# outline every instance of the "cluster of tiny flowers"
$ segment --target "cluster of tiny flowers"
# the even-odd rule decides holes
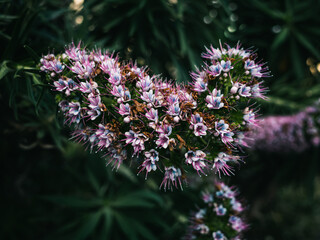
[[[320,145],[320,99],[319,101],[313,105],[294,115],[288,116],[270,116],[262,119],[259,127],[254,127],[251,132],[248,132],[246,138],[242,141],[254,149],[273,152],[301,152],[313,146],[315,147]]]
[[[191,217],[186,236],[183,238],[186,240],[190,240],[194,239],[201,240],[240,240],[242,236],[243,231],[246,230],[248,226],[243,219],[242,215],[244,208],[241,203],[241,202],[236,199],[237,193],[231,186],[231,188],[221,182],[215,183],[216,190],[209,192],[202,193],[202,199],[204,203],[204,207],[193,213]]]
[[[146,177],[150,172],[159,170],[165,174],[161,186],[165,189],[170,189],[181,186],[185,178],[186,168],[192,168],[200,174],[206,175],[210,169],[216,173],[229,175],[234,173],[234,164],[239,162],[242,158],[237,153],[244,133],[249,130],[251,126],[258,124],[256,117],[256,111],[247,107],[248,101],[254,98],[265,98],[266,89],[262,87],[261,78],[269,75],[265,66],[256,60],[256,54],[249,50],[243,50],[238,44],[234,49],[228,46],[215,49],[211,46],[203,55],[205,59],[202,67],[191,74],[193,81],[189,84],[180,85],[173,82],[161,79],[158,75],[151,75],[146,67],[138,67],[136,63],[119,61],[119,57],[99,49],[89,51],[79,45],[68,45],[64,53],[56,55],[50,54],[43,56],[40,62],[40,69],[46,73],[49,83],[57,94],[56,98],[65,117],[65,123],[74,124],[73,139],[86,144],[91,149],[104,152],[108,158],[108,164],[112,164],[114,168],[118,168],[125,160],[136,159],[139,165],[138,173],[145,172]]]

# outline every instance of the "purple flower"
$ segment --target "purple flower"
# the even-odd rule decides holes
[[[168,98],[167,99],[167,100],[170,106],[171,105],[179,104],[179,96],[175,94],[170,94]]]
[[[157,141],[156,140],[156,144],[160,147],[164,148],[165,149],[168,147],[169,143],[169,138],[168,136],[164,134],[160,134],[160,135]]]
[[[233,65],[232,67],[231,62],[230,60],[226,61],[222,60],[220,63],[221,67],[222,67],[222,71],[225,72],[229,72],[232,68],[233,70]]]
[[[200,172],[205,175],[206,175],[203,170],[203,168],[207,168],[207,164],[205,163],[205,159],[206,155],[203,151],[199,150],[195,151],[197,152],[189,151],[185,154],[186,161],[184,161],[188,164],[192,164],[193,167],[198,173],[200,176]]]
[[[94,69],[95,65],[94,61],[91,61],[87,58],[89,57],[84,57],[79,61],[75,62],[73,66],[69,69],[73,72],[78,75],[78,77],[82,79],[85,78],[89,78],[89,77],[94,75]]]
[[[130,130],[130,131],[125,133],[126,138],[125,140],[127,144],[131,144],[133,146],[134,150],[134,154],[136,154],[140,152],[145,149],[144,142],[148,140],[148,139],[144,134],[140,133],[139,134],[134,132],[135,131]]]
[[[192,127],[193,129],[193,125],[194,125],[198,123],[202,123],[203,122],[203,118],[201,117],[199,113],[197,113],[191,116],[191,118],[190,123],[191,121]]]
[[[99,108],[99,107],[101,104],[101,99],[99,95],[96,95],[92,93],[91,92],[88,96],[88,99],[90,103],[89,106],[89,108],[94,109]]]
[[[118,113],[122,116],[130,115],[130,106],[127,102],[126,104],[121,103],[119,109]]]
[[[194,128],[194,132],[195,136],[202,136],[207,135],[207,126],[202,123],[197,123],[192,127]]]
[[[239,92],[239,95],[243,97],[247,97],[251,96],[250,89],[251,91],[251,88],[246,86],[247,85],[241,85],[241,86],[238,92]]]
[[[125,133],[126,138],[125,141],[126,139],[126,144],[129,144],[133,142],[137,137],[137,135],[134,131],[130,130],[128,130],[130,131]]]
[[[198,219],[203,219],[206,214],[206,209],[201,209],[195,214],[195,218]]]
[[[244,209],[241,203],[234,198],[232,198],[231,202],[230,202],[232,206],[232,209],[237,212],[242,212]]]
[[[82,50],[80,49],[81,43],[80,41],[78,45],[76,48],[73,42],[71,45],[69,45],[68,49],[65,49],[65,53],[68,57],[70,59],[74,61],[80,61],[85,54],[85,50]]]
[[[109,76],[108,80],[110,84],[111,83],[113,85],[119,85],[121,82],[122,77],[120,71],[120,69],[116,68],[115,69],[111,69],[109,72]]]
[[[215,207],[214,210],[216,212],[217,216],[224,216],[226,214],[227,210],[221,203],[220,205]]]
[[[214,240],[223,240],[227,239],[221,231],[216,231],[215,233],[214,231],[212,235]]]
[[[159,154],[156,150],[152,149],[149,151],[144,152],[145,158],[145,159],[141,165],[140,168],[141,168],[138,174],[142,171],[146,170],[146,174],[145,179],[147,179],[147,177],[148,173],[152,171],[156,171],[157,167],[156,162],[160,161],[159,160]]]
[[[201,73],[198,69],[198,73],[191,73],[191,77],[195,80],[194,81],[192,85],[194,89],[194,91],[199,92],[203,92],[207,90],[207,85],[209,84],[205,82],[206,77],[206,73],[205,71],[201,71]]]
[[[196,230],[200,232],[200,234],[205,235],[207,235],[208,234],[210,230],[208,226],[204,224],[199,224],[196,228]]]
[[[149,90],[148,92],[143,92],[143,93],[141,97],[142,100],[148,103],[153,103],[155,99],[155,94],[154,96],[153,90]]]
[[[67,114],[68,118],[68,120],[70,124],[76,122],[74,123],[79,123],[80,121],[80,113],[81,107],[79,102],[70,102],[69,105],[69,110]]]
[[[64,113],[66,111],[69,110],[69,102],[66,100],[62,100],[64,101],[59,102],[59,106]]]
[[[202,193],[202,198],[205,203],[209,203],[214,201],[214,198],[212,194],[205,192]]]
[[[87,111],[87,115],[90,119],[91,120],[93,121],[94,120],[98,117],[100,116],[101,112],[99,108],[100,107],[96,107],[96,108],[91,109]]]
[[[206,100],[207,104],[208,102],[207,107],[210,109],[219,109],[223,107],[224,105],[225,104],[221,102],[223,95],[220,90],[218,90],[215,88],[210,95],[207,96],[205,100]]]
[[[56,87],[56,90],[61,92],[62,91],[66,89],[67,87],[67,81],[63,80],[64,79],[59,79],[59,80],[54,82],[54,86]]]
[[[222,142],[227,145],[231,145],[229,144],[234,141],[233,140],[234,133],[230,131],[226,132],[222,132],[221,135]]]
[[[60,61],[55,59],[54,61],[50,62],[51,64],[51,68],[53,72],[57,73],[61,73],[65,67]]]
[[[106,129],[104,125],[100,124],[98,125],[99,129],[96,131],[96,135],[95,133],[97,140],[98,150],[100,150],[104,148],[108,148],[110,146],[114,139],[113,133],[110,130]]]
[[[199,92],[203,92],[207,90],[207,86],[208,84],[203,81],[196,81],[193,83],[194,91]]]
[[[66,95],[69,96],[71,91],[73,91],[77,89],[78,89],[78,85],[71,79],[68,79],[67,82]]]
[[[145,115],[147,119],[151,121],[158,122],[158,110],[153,108],[151,108]]]
[[[194,156],[195,158],[196,156],[195,152],[190,150],[190,152],[189,150],[186,154],[185,152],[186,163],[191,164],[192,164]]]
[[[111,94],[116,97],[120,98],[124,97],[125,91],[124,87],[121,85],[117,85],[119,86],[114,85],[112,89],[112,91],[110,91]]]
[[[251,71],[251,75],[255,77],[260,78],[263,76],[262,69],[261,67],[254,67],[256,68],[252,68]]]
[[[220,75],[222,70],[222,68],[220,64],[218,63],[213,65],[212,65],[208,68],[207,72],[213,76],[215,77]]]
[[[110,146],[108,149],[108,154],[106,154],[110,156],[110,159],[108,163],[107,162],[107,167],[111,162],[113,165],[113,170],[114,168],[118,169],[122,163],[127,157],[127,151],[125,149],[121,150],[120,149],[120,154],[119,152],[119,148],[114,148],[115,147]],[[121,147],[120,148],[121,149],[122,149]]]
[[[244,68],[248,70],[252,69],[256,67],[255,62],[250,60],[251,59],[248,59],[245,61]]]
[[[220,120],[219,122],[215,122],[215,129],[219,135],[220,134],[223,133],[228,132],[229,125],[227,123],[226,124],[224,120]]]
[[[102,62],[101,61],[100,69],[104,72],[110,75],[112,75],[111,72],[115,71],[117,68],[117,58],[112,58],[108,56],[105,56]]]
[[[159,126],[156,130],[158,133],[163,134],[169,136],[172,132],[172,126],[168,124],[163,124]]]
[[[203,52],[202,57],[205,58],[212,60],[220,59],[222,54],[220,50],[217,48],[218,49],[213,48],[212,44],[210,47],[210,49],[209,49],[205,47],[207,52],[208,53],[204,53]]]
[[[230,174],[233,174],[233,168],[228,165],[227,162],[229,162],[230,159],[228,155],[224,153],[220,153],[217,155],[219,156],[214,159],[214,163],[212,169],[214,169],[216,173],[217,171],[219,175],[220,178],[221,176],[220,172],[221,170],[223,174],[226,175],[230,176]]]
[[[176,168],[173,166],[169,166],[171,167],[165,167],[165,171],[163,180],[160,186],[160,188],[163,187],[165,191],[167,188],[172,190],[172,186],[178,188],[178,184],[179,184],[181,189],[182,189],[181,176],[181,172],[180,168]]]
[[[136,86],[142,90],[144,92],[148,91],[152,88],[153,84],[152,78],[149,77],[151,76],[146,75],[148,76],[146,76],[136,83]]]
[[[247,227],[247,225],[243,222],[241,218],[232,215],[232,216],[229,217],[229,223],[231,223],[233,229],[237,231],[238,232],[240,232],[246,229]]]
[[[244,111],[245,115],[244,114],[243,118],[247,123],[254,125],[256,125],[258,120],[255,118],[255,114],[251,108],[251,110],[247,109]]]
[[[88,93],[92,92],[92,85],[87,81],[85,82],[81,82],[79,88],[79,90],[83,93]]]
[[[267,97],[263,95],[266,93],[267,89],[265,88],[260,88],[260,84],[262,83],[258,83],[254,85],[251,89],[251,96],[255,98],[260,98],[266,100],[267,98]]]
[[[69,105],[70,110],[69,108],[69,114],[74,115],[78,115],[80,113],[81,107],[79,102],[70,102]]]
[[[180,114],[180,110],[179,103],[174,103],[176,104],[170,105],[169,106],[167,113],[168,114],[172,116],[178,116]]]

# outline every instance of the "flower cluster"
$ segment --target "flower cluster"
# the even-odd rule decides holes
[[[80,142],[87,144],[91,149],[104,152],[108,158],[108,163],[117,169],[125,160],[136,159],[139,165],[139,173],[144,172],[146,177],[150,172],[159,170],[164,172],[164,178],[161,186],[165,188],[179,187],[185,178],[185,168],[192,168],[200,174],[206,175],[209,170],[228,175],[233,174],[234,164],[240,161],[241,157],[236,154],[243,135],[252,125],[257,125],[256,111],[247,107],[249,99],[258,98],[264,99],[266,90],[262,85],[261,78],[268,76],[267,68],[261,62],[256,60],[256,54],[249,50],[244,50],[238,45],[233,48],[228,46],[217,48],[210,47],[203,55],[205,59],[204,65],[191,74],[193,80],[190,84],[180,85],[173,82],[161,79],[158,75],[152,75],[146,67],[138,67],[136,63],[120,61],[118,56],[103,51],[99,49],[90,51],[78,45],[71,44],[66,48],[65,53],[56,55],[50,54],[43,56],[40,62],[40,69],[46,73],[49,83],[57,94],[56,98],[65,117],[65,122],[74,125],[73,138]]]
[[[241,202],[236,199],[237,193],[233,187],[229,187],[221,182],[215,182],[215,191],[206,192],[202,194],[202,199],[204,203],[204,207],[193,213],[190,219],[190,224],[188,228],[186,236],[183,238],[186,240],[196,239],[203,240],[240,240],[242,236],[242,232],[247,229],[248,226],[243,219],[242,214],[245,209],[241,203]]]
[[[294,115],[288,116],[271,116],[263,118],[259,127],[254,127],[251,132],[247,132],[244,142],[254,149],[273,152],[301,152],[313,146],[320,146],[320,99],[315,105],[310,106]]]

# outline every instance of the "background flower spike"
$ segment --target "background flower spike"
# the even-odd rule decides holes
[[[202,204],[198,210],[192,213],[189,221],[189,225],[187,229],[187,232],[183,239],[188,240],[238,240],[242,239],[243,232],[249,227],[243,216],[246,208],[243,205],[238,198],[238,191],[233,187],[228,186],[222,182],[216,181],[213,188],[202,193]]]

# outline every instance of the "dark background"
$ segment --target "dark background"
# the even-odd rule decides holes
[[[0,129],[1,152],[0,239],[180,239],[184,234],[189,214],[200,201],[199,192],[213,181],[202,177],[200,182],[194,181],[182,191],[167,192],[159,191],[158,186],[162,176],[152,176],[145,182],[143,176],[137,177],[134,169],[124,166],[117,172],[105,167],[105,160],[96,154],[87,153],[83,147],[69,140],[69,129],[63,126],[61,117],[57,112],[55,101],[49,87],[42,83],[42,78],[37,69],[40,57],[49,52],[60,53],[68,42],[81,40],[89,48],[97,46],[119,52],[122,59],[136,59],[140,65],[148,65],[153,72],[180,82],[190,81],[189,72],[201,64],[200,53],[211,44],[217,47],[220,39],[232,46],[240,40],[245,49],[252,46],[268,64],[273,76],[265,80],[265,85],[269,87],[269,101],[259,101],[261,115],[285,115],[297,113],[320,97],[320,1],[314,0],[301,1],[297,0],[278,1],[246,0],[235,1],[219,0],[210,1],[198,0],[87,0],[83,1],[35,0],[0,0],[0,100],[1,106]],[[301,153],[271,153],[267,151],[251,152],[236,176],[226,179],[231,184],[237,185],[249,207],[247,219],[251,226],[245,238],[271,240],[320,239],[320,207],[319,148],[312,147]]]

